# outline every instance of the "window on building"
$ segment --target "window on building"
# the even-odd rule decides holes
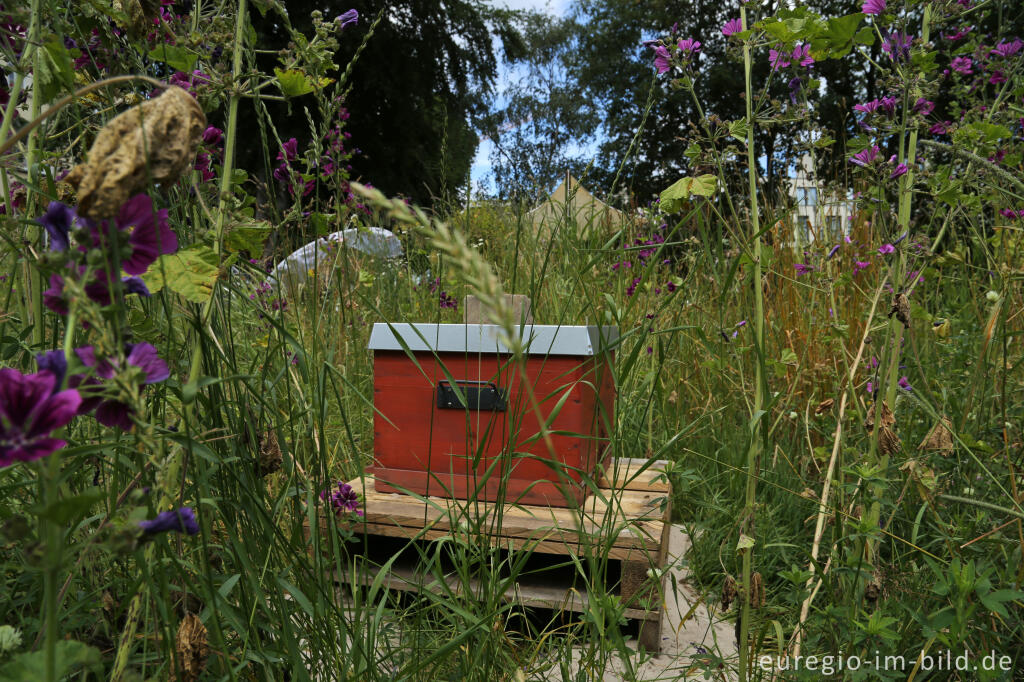
[[[839,239],[842,235],[842,231],[841,216],[827,216],[826,221],[827,229],[831,238],[835,240]]]
[[[812,241],[811,223],[808,215],[804,214],[798,214],[796,217],[796,229],[802,243],[806,244]]]

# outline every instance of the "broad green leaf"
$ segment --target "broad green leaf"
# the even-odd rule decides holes
[[[755,545],[755,539],[744,534],[741,534],[737,543],[736,548],[736,552],[739,554],[746,550],[753,548]]]
[[[295,97],[311,93],[328,85],[334,80],[326,77],[317,79],[298,69],[281,70],[275,67],[274,71],[280,89],[286,97]]]
[[[268,221],[255,221],[251,223],[241,224],[241,223],[228,226],[225,243],[228,248],[235,251],[246,251],[254,257],[262,255],[265,244],[274,229]]]
[[[740,119],[729,123],[729,132],[732,137],[738,140],[745,142],[747,138],[748,131],[748,127],[746,119]]]
[[[166,64],[175,70],[190,73],[194,68],[199,55],[180,46],[168,45],[164,44],[157,47],[149,52],[150,59]]]
[[[682,178],[660,194],[660,208],[664,211],[670,213],[675,212],[682,207],[682,202],[688,200],[691,195],[709,197],[713,195],[717,187],[717,176],[706,174],[695,178],[691,177]]]
[[[190,301],[200,303],[207,301],[212,296],[213,288],[219,274],[220,258],[209,246],[198,244],[173,254],[161,256],[142,277],[151,292],[155,293],[165,286]]]
[[[72,521],[88,513],[92,506],[103,498],[104,494],[98,487],[84,493],[63,498],[45,507],[36,509],[37,515],[65,527]]]
[[[42,59],[38,60],[38,82],[44,103],[52,101],[57,95],[66,90],[70,90],[74,85],[74,72],[70,55],[62,40],[56,37],[52,37],[43,44]]]
[[[861,12],[828,19],[824,32],[812,39],[812,54],[817,58],[840,58],[846,56],[852,48],[861,20],[864,16]]]
[[[1011,131],[1004,126],[985,122],[975,122],[960,126],[954,133],[953,140],[955,144],[965,144],[972,140],[979,140],[985,143],[994,143],[1001,139],[1008,138],[1011,136]]]
[[[793,350],[789,348],[785,348],[782,352],[780,358],[780,362],[787,365],[794,365],[798,364],[798,358],[796,354]]]
[[[858,31],[854,37],[854,42],[859,45],[870,46],[874,44],[875,38],[875,34],[871,28],[872,27],[865,26]]]
[[[99,650],[74,640],[61,640],[56,643],[56,667],[54,679],[63,679],[69,674],[84,667],[95,669],[103,665]],[[42,649],[17,655],[0,668],[0,682],[37,682],[46,679],[46,668],[45,653]]]

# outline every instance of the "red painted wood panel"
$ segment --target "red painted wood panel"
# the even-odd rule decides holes
[[[482,499],[493,499],[503,487],[511,499],[521,495],[524,502],[564,506],[582,500],[581,474],[593,475],[607,442],[607,421],[613,420],[614,386],[610,366],[599,357],[528,357],[525,376],[503,356],[493,354],[415,353],[416,364],[402,351],[376,351],[374,362],[374,450],[376,465],[372,470],[385,491],[389,481],[422,494],[468,497],[475,491]],[[507,390],[507,411],[491,411],[437,409],[436,384],[449,378],[459,381],[487,381]],[[551,449],[542,437],[538,413],[549,425]],[[540,405],[534,410],[532,399]]]

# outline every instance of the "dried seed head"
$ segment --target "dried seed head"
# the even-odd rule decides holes
[[[820,402],[814,411],[816,415],[820,415],[827,411],[831,410],[834,404],[834,399],[829,398]]]
[[[759,608],[765,604],[765,595],[762,576],[759,572],[754,572],[751,577],[751,583],[749,592],[750,604],[751,608]]]
[[[865,600],[869,602],[872,606],[877,601],[881,593],[881,585],[875,580],[870,581],[865,588]]]
[[[954,444],[952,434],[952,425],[951,420],[944,416],[936,423],[920,445],[919,449],[925,451],[934,451],[946,456],[952,454],[954,450]]]
[[[894,298],[889,314],[890,319],[893,315],[906,327],[910,327],[910,311],[909,300],[905,293],[899,293]]]
[[[808,487],[803,490],[800,494],[804,498],[812,500],[818,500],[818,495],[815,491]]]
[[[264,433],[260,440],[259,472],[261,476],[266,476],[281,469],[282,461],[282,454],[275,431],[271,429]]]
[[[901,449],[901,441],[894,431],[887,426],[883,426],[879,435],[879,450],[883,455],[888,456],[895,454]]]
[[[735,579],[731,575],[727,575],[723,583],[722,589],[721,600],[723,610],[728,610],[731,604],[736,599],[738,592]]]
[[[895,426],[895,417],[885,401],[881,401],[881,426],[890,428]],[[869,408],[865,420],[865,425],[869,432],[873,432],[875,425],[875,413],[878,401]]]
[[[179,627],[176,640],[176,660],[172,668],[171,679],[187,682],[193,682],[197,680],[205,667],[208,655],[207,631],[201,620],[195,614],[187,613]]]
[[[87,162],[77,166],[64,180],[77,188],[79,201],[78,212],[88,218],[101,219],[113,217],[128,198],[143,190],[152,182],[173,184],[192,162],[206,124],[205,115],[194,98],[181,88],[172,86],[159,96],[118,115],[100,131],[89,153]]]

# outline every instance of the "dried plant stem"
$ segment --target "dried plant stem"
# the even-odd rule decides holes
[[[814,598],[821,586],[831,564],[831,557],[818,578],[815,588],[810,589],[815,577],[815,568],[824,532],[824,521],[827,513],[832,479],[836,466],[842,440],[842,424],[845,414],[848,396],[852,393],[849,389],[853,386],[857,369],[863,357],[871,327],[882,292],[881,286],[876,291],[858,349],[857,353],[848,371],[846,385],[843,390],[838,413],[833,445],[821,496],[808,569],[812,573],[805,586],[811,591],[801,606],[800,616],[791,639],[790,648],[794,657],[800,654],[803,626],[809,616],[809,611]]]
[[[751,415],[750,441],[747,453],[746,490],[743,517],[740,525],[741,533],[755,537],[756,489],[762,445],[762,431],[761,420],[764,396],[766,392],[766,378],[763,371],[764,339],[764,311],[760,229],[757,196],[757,166],[754,147],[755,120],[753,114],[753,92],[751,79],[752,63],[752,46],[749,40],[744,42],[745,96],[747,132],[747,164],[752,244],[753,275],[751,279],[754,290],[755,311],[754,315],[755,347],[759,357],[755,369],[754,398]],[[750,629],[751,603],[749,598],[743,598],[739,638],[737,645],[739,650],[739,682],[746,682],[749,650],[748,641]],[[742,591],[749,597],[753,562],[753,547],[747,547],[742,552]],[[748,26],[746,6],[741,6],[741,21],[744,32]]]

